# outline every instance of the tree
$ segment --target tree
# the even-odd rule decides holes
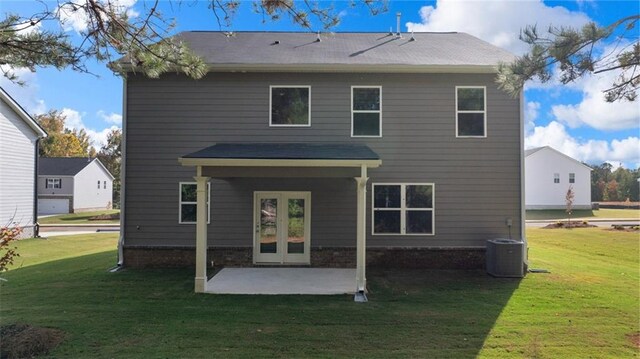
[[[617,181],[613,179],[607,183],[603,197],[604,202],[605,201],[617,201],[619,200],[618,187],[619,187]]]
[[[523,88],[526,81],[535,78],[544,83],[550,81],[556,65],[560,73],[560,82],[566,84],[574,81],[588,74],[596,74],[614,71],[621,71],[620,75],[608,89],[603,89],[607,101],[612,102],[620,100],[635,101],[640,83],[640,43],[635,28],[640,18],[640,14],[623,18],[606,27],[601,27],[593,23],[586,24],[580,30],[568,27],[549,27],[550,37],[541,36],[535,26],[528,26],[521,31],[520,39],[530,45],[530,51],[509,64],[501,64],[497,79],[499,87],[516,97]],[[602,48],[598,48],[605,40],[614,38],[616,42],[615,50],[606,52]],[[630,43],[626,43],[625,39],[628,33],[632,34]]]
[[[78,130],[69,130],[64,127],[66,117],[59,111],[52,110],[47,113],[35,117],[35,120],[44,128],[48,136],[40,141],[39,152],[40,156],[45,157],[95,157],[95,149],[91,146],[89,137],[84,129]]]
[[[126,65],[151,77],[157,77],[168,71],[178,70],[193,78],[200,78],[206,74],[207,67],[203,60],[192,52],[179,38],[171,36],[176,23],[172,20],[165,18],[158,9],[159,0],[146,4],[139,16],[130,17],[125,6],[121,5],[121,0],[58,0],[56,8],[50,8],[42,1],[42,11],[29,17],[22,17],[15,14],[7,14],[5,19],[0,22],[0,64],[7,64],[14,67],[25,67],[34,71],[38,67],[70,68],[82,72],[89,72],[85,64],[88,59],[109,62],[117,58],[122,58],[121,62],[111,62],[111,69],[124,76]],[[319,26],[316,30],[331,28],[339,23],[338,13],[334,7],[318,0],[253,0],[254,11],[263,15],[263,21],[275,21],[286,15],[293,23],[312,31],[316,21]],[[220,28],[230,25],[240,5],[239,0],[212,0],[207,3]],[[60,25],[56,31],[40,25],[59,22],[69,15],[86,21],[86,29],[81,31],[82,41],[74,43]],[[386,0],[357,0],[375,14],[386,10]],[[10,68],[1,66],[4,76],[15,82],[21,82]],[[355,6],[356,0],[352,0],[351,6]]]
[[[98,152],[97,157],[105,166],[114,177],[113,186],[113,196],[114,208],[118,208],[118,204],[120,203],[120,197],[121,185],[120,181],[121,165],[121,151],[122,133],[120,129],[113,129],[107,136],[107,141]]]
[[[568,215],[568,227],[571,227],[571,217],[572,213],[575,194],[573,190],[573,187],[570,185],[565,196],[566,208],[566,210],[565,210]]]

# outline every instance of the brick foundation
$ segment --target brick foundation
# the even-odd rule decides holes
[[[481,248],[464,248],[458,249],[442,248],[368,248],[367,253],[367,266],[373,268],[458,269],[483,269],[485,265],[485,250]],[[133,268],[156,268],[195,267],[195,249],[184,247],[124,247],[124,254],[125,266]],[[320,267],[352,268],[356,266],[356,248],[322,247],[311,249],[311,267]],[[208,266],[225,267],[253,267],[253,248],[247,247],[230,247],[208,249]]]

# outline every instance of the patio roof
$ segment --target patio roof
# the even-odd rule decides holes
[[[364,165],[370,167],[378,167],[381,163],[379,155],[365,145],[355,144],[319,144],[297,143],[220,143],[183,156],[178,160],[185,166],[281,166],[290,167],[294,166],[309,167],[358,167]]]

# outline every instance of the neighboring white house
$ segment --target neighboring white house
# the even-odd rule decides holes
[[[574,196],[573,209],[591,209],[591,168],[580,162],[548,146],[530,149],[525,151],[525,199],[526,209],[566,209],[566,196],[569,186],[573,188]]]
[[[82,158],[70,158],[56,157],[54,158],[40,158],[38,166],[38,207],[40,215],[71,213],[108,209],[112,208],[113,177],[103,164],[98,159]]]
[[[38,139],[46,137],[46,133],[6,91],[0,87],[0,227],[5,226],[13,227],[17,225],[24,228],[23,237],[30,237],[34,235],[33,226],[37,217],[36,212],[36,177],[37,145]]]

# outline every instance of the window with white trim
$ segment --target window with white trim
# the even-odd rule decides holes
[[[575,183],[575,173],[569,173],[569,183]]]
[[[382,122],[381,103],[381,86],[352,86],[352,94],[351,98],[352,116],[351,137],[381,137]]]
[[[50,189],[48,188],[57,189],[61,189],[61,179],[59,178],[46,178],[45,188]]]
[[[100,188],[101,181],[99,179],[97,182],[97,189],[101,189]]]
[[[372,184],[373,215],[372,224],[372,234],[377,235],[434,235],[434,183],[411,183],[409,184]]]
[[[103,181],[103,189],[106,189],[107,187],[107,182],[105,181]]]
[[[555,184],[559,184],[560,182],[560,174],[558,173],[554,173],[554,182]]]
[[[197,219],[197,182],[180,182],[179,187],[180,191],[179,196],[179,224],[195,224]],[[206,196],[207,200],[207,223],[210,223],[210,183],[207,183],[207,192]]]
[[[277,127],[309,127],[311,124],[310,119],[311,115],[310,108],[310,98],[311,86],[270,86],[270,126]]]
[[[486,87],[482,86],[456,86],[456,137],[486,137]]]

